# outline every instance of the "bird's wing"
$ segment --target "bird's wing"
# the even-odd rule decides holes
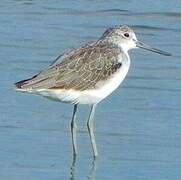
[[[121,67],[120,59],[122,54],[122,60],[124,55],[118,47],[115,47],[103,45],[95,45],[93,46],[88,46],[75,50],[69,54],[66,54],[60,63],[53,66],[46,70],[35,76],[26,83],[24,82],[25,88],[38,89],[68,89],[79,90],[81,91],[94,88],[98,82],[103,81],[107,79]],[[119,62],[117,61],[119,56]]]

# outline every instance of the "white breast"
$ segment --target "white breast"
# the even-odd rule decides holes
[[[129,57],[126,61],[122,61],[122,65],[120,69],[115,73],[107,80],[105,82],[99,83],[99,88],[98,88],[94,90],[89,90],[82,92],[82,94],[79,99],[80,103],[84,104],[88,104],[97,103],[99,102],[105,98],[109,95],[116,89],[117,89],[122,82],[126,76],[126,75],[128,72],[130,65],[130,60]]]

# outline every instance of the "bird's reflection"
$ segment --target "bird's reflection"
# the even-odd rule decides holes
[[[92,160],[89,172],[87,176],[87,179],[92,180],[96,180],[96,158],[92,158],[94,159]],[[72,162],[70,170],[70,180],[76,180],[76,171],[77,161],[77,157],[75,156],[73,156]]]
[[[72,162],[70,170],[70,180],[75,180],[75,174],[76,160],[76,156],[73,156]]]
[[[96,158],[92,158],[94,159],[92,160],[90,169],[88,177],[89,180],[96,180]]]

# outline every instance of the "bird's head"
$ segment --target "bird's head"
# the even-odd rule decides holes
[[[127,52],[129,50],[135,48],[140,48],[144,49],[157,53],[162,54],[168,56],[172,55],[171,54],[161,50],[154,48],[151,47],[137,40],[137,38],[133,30],[127,26],[117,26],[119,27],[110,28],[105,31],[99,40],[100,41],[104,42],[105,43],[109,43],[118,46],[122,49]]]

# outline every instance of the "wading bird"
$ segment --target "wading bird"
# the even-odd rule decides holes
[[[17,91],[32,93],[43,96],[53,100],[57,100],[61,102],[70,103],[74,105],[73,113],[71,123],[71,130],[73,150],[74,155],[77,154],[76,131],[76,115],[78,104],[86,104],[91,105],[91,108],[87,123],[87,126],[90,137],[94,158],[98,155],[94,133],[93,122],[96,106],[101,101],[113,92],[121,84],[129,70],[130,64],[130,58],[128,52],[130,49],[137,48],[142,48],[150,51],[168,56],[172,55],[171,54],[148,46],[137,40],[136,36],[132,29],[127,26],[118,26],[106,30],[100,38],[96,41],[79,48],[71,51],[60,56],[46,69],[31,78],[15,83]]]

